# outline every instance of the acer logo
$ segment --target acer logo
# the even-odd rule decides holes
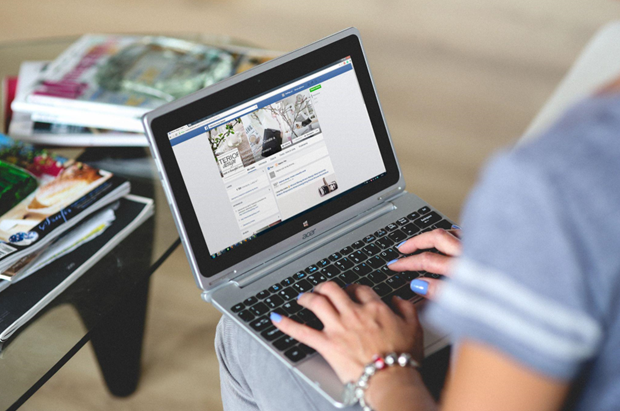
[[[304,240],[311,236],[315,234],[316,229],[314,229],[308,232],[303,235],[302,240]]]

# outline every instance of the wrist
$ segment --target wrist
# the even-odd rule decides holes
[[[406,395],[414,391],[413,387],[420,386],[424,386],[423,381],[419,372],[416,368],[408,367],[391,367],[380,371],[370,380],[365,395],[368,404],[374,409],[382,409],[381,405],[388,397],[392,402],[395,395]]]

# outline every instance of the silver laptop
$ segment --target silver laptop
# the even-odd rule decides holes
[[[399,257],[395,247],[405,240],[436,227],[451,228],[452,223],[423,200],[406,190],[357,30],[350,28],[145,114],[143,122],[160,175],[188,259],[203,299],[232,319],[272,353],[336,406],[343,406],[343,385],[321,355],[276,330],[268,316],[274,310],[319,330],[323,326],[311,312],[297,305],[296,296],[324,281],[334,281],[343,287],[351,283],[369,284],[388,304],[394,295],[415,301],[419,300],[409,288],[409,280],[428,273],[409,272],[393,273],[385,263]],[[425,352],[426,356],[447,345],[446,337],[425,332]]]

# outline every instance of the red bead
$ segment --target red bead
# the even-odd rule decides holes
[[[385,360],[384,362],[383,358],[379,358],[374,361],[375,368],[376,367],[378,370],[382,370],[384,367],[385,369]]]

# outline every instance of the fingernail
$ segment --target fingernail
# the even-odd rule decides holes
[[[407,240],[406,240],[402,242],[395,248],[399,248],[407,242]]]
[[[304,293],[302,292],[301,294],[300,292],[296,298],[298,301],[300,298]]]
[[[387,263],[388,266],[398,261],[398,259],[395,259]]]
[[[425,295],[427,294],[428,288],[428,282],[422,280],[416,279],[415,279],[411,282],[410,286],[411,290],[418,294]]]
[[[346,283],[344,287],[345,289],[352,284],[348,283],[347,284]]]
[[[270,319],[274,322],[278,323],[281,322],[282,318],[283,317],[279,314],[275,312],[272,312],[270,315]]]
[[[451,228],[454,229],[460,230],[461,228],[457,225],[453,224]]]

